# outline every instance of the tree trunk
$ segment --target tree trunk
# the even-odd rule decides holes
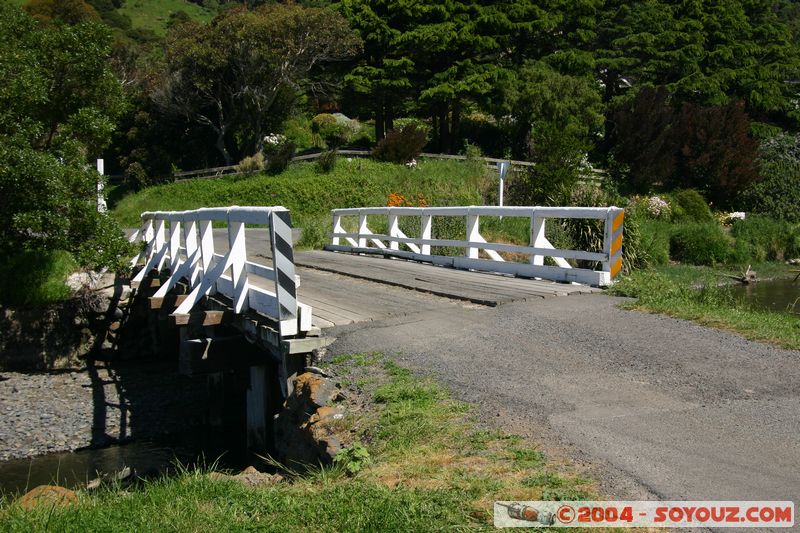
[[[439,133],[438,148],[439,152],[444,153],[448,150],[450,143],[450,138],[448,114],[448,108],[446,104],[440,108],[439,125]]]
[[[451,132],[450,153],[457,153],[461,147],[458,145],[460,138],[460,121],[461,103],[459,99],[455,99],[452,105],[452,117],[451,119],[452,123]]]
[[[385,129],[384,112],[384,108],[382,100],[379,100],[376,110],[375,125],[376,141],[379,142],[385,137]]]

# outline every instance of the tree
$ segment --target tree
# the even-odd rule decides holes
[[[254,10],[232,9],[217,16],[210,24],[184,23],[173,28],[167,39],[166,66],[158,100],[167,112],[180,114],[209,128],[216,135],[215,147],[226,165],[233,161],[231,151],[238,156],[260,152],[267,128],[277,128],[291,107],[290,101],[296,92],[307,86],[311,71],[320,64],[343,60],[356,52],[359,42],[340,15],[326,9],[303,7],[291,4],[272,4]]]
[[[731,207],[740,191],[759,179],[757,167],[758,143],[751,133],[750,122],[742,102],[733,102],[720,106],[706,106],[685,102],[681,103],[662,88],[641,90],[633,101],[618,106],[610,115],[614,128],[608,133],[614,159],[628,167],[630,173],[624,178],[632,191],[647,193],[653,189],[694,188],[703,192],[707,198],[722,207]]]
[[[90,22],[99,20],[100,16],[93,6],[83,0],[28,0],[24,6],[25,11],[35,19],[46,24],[78,24],[82,22]]]
[[[774,0],[712,0],[703,2],[684,0],[643,0],[632,2],[609,0],[605,6],[599,27],[597,42],[597,71],[606,88],[605,100],[609,102],[627,91],[627,87],[664,86],[679,100],[705,105],[723,105],[733,100],[744,100],[749,112],[765,120],[776,114],[796,118],[800,117],[794,105],[795,88],[785,81],[796,79],[800,70],[800,50],[792,44],[790,29],[776,16]]]
[[[533,160],[536,164],[527,179],[517,181],[512,192],[517,202],[528,204],[559,200],[561,195],[572,187],[578,179],[588,150],[592,147],[594,138],[602,128],[603,116],[599,86],[591,78],[566,75],[562,74],[543,62],[528,61],[522,66],[512,81],[502,91],[503,108],[496,113],[512,116],[513,146],[515,156]]]
[[[87,168],[87,160],[97,155],[108,142],[113,123],[123,106],[121,87],[110,72],[107,63],[110,52],[110,34],[105,26],[89,23],[58,27],[43,26],[17,8],[2,4],[0,8],[0,33],[10,37],[0,42],[0,198],[0,213],[4,222],[0,228],[0,249],[5,255],[25,249],[64,249],[75,254],[82,264],[89,266],[115,265],[126,246],[122,234],[110,218],[96,210],[97,173]]]

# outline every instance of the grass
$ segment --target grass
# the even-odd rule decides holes
[[[364,442],[370,458],[348,472],[345,464],[316,470],[287,482],[249,489],[231,480],[210,478],[203,470],[187,471],[124,490],[114,486],[95,493],[79,493],[79,503],[73,507],[24,511],[8,497],[0,504],[0,528],[4,531],[134,531],[153,530],[209,531],[251,529],[262,531],[488,531],[492,529],[492,504],[496,500],[587,498],[595,493],[591,482],[576,475],[572,466],[551,458],[522,438],[495,430],[476,430],[469,406],[452,399],[444,388],[431,380],[419,378],[380,355],[364,354],[338,358],[327,366],[354,383],[369,375],[375,381],[358,392],[365,403],[362,409],[353,409],[346,419],[359,443]],[[363,459],[366,454],[356,446],[360,453],[351,455]]]
[[[664,314],[695,321],[703,325],[736,332],[751,340],[764,341],[789,349],[800,350],[800,316],[755,309],[735,297],[730,287],[720,284],[721,278],[715,275],[717,271],[708,268],[679,266],[669,266],[650,271],[641,271],[625,277],[610,289],[611,294],[634,297],[636,301],[625,306],[629,308]],[[761,277],[785,277],[787,269],[786,265],[765,263],[753,266]]]
[[[456,161],[423,161],[415,170],[404,166],[361,159],[349,160],[342,158],[330,174],[317,173],[313,163],[299,163],[291,165],[286,171],[277,176],[230,177],[217,180],[195,180],[152,187],[120,199],[113,207],[112,214],[126,227],[138,226],[140,212],[151,210],[186,210],[202,207],[240,205],[283,205],[292,211],[294,225],[303,229],[302,247],[318,247],[327,242],[331,226],[330,209],[338,208],[386,205],[390,193],[397,192],[416,200],[421,195],[429,205],[481,205],[485,181],[484,170],[481,165]],[[370,222],[374,232],[381,228],[377,227]]]
[[[71,255],[64,251],[56,250],[54,251],[31,251],[5,257],[0,267],[0,304],[22,306],[37,306],[58,302],[66,299],[71,295],[71,291],[65,284],[66,278],[77,269],[77,264]]]
[[[118,11],[122,14],[130,17],[133,28],[140,28],[152,30],[157,35],[161,36],[165,35],[170,14],[179,11],[184,11],[193,20],[204,22],[210,21],[216,14],[213,10],[207,9],[195,3],[184,0],[127,0]]]

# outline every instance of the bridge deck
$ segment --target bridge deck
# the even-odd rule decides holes
[[[602,291],[592,287],[526,279],[486,273],[471,272],[401,260],[323,251],[295,252],[295,262],[300,279],[299,300],[313,307],[314,325],[324,329],[332,327],[375,320],[457,305],[472,304],[494,306],[510,302],[589,293]],[[260,228],[248,228],[246,238],[249,261],[260,262],[269,255],[268,231]],[[227,235],[225,230],[215,230],[215,246],[218,253],[227,252]]]
[[[295,258],[301,280],[299,291],[300,300],[312,305],[320,327],[366,321],[398,314],[405,314],[427,308],[451,305],[456,301],[492,306],[515,301],[590,293],[600,291],[592,287],[516,278],[492,274],[463,271],[407,261],[321,251],[298,252]]]

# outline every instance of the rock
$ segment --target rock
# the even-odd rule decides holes
[[[305,371],[308,372],[319,375],[323,377],[329,378],[333,377],[332,375],[326,372],[320,368],[315,366],[310,366],[305,368]]]
[[[282,482],[285,478],[280,474],[275,474],[263,473],[251,466],[236,475],[231,475],[219,472],[212,472],[208,475],[209,479],[226,481],[231,480],[236,481],[247,487],[255,487]]]
[[[78,500],[77,495],[72,491],[63,487],[46,485],[41,485],[36,487],[21,497],[18,501],[21,507],[27,510],[31,510],[43,506],[48,508],[61,507],[77,504]]]
[[[101,479],[99,478],[94,478],[88,482],[85,488],[85,490],[90,491],[95,490],[100,487],[101,483]]]
[[[129,467],[124,467],[123,469],[116,473],[115,478],[120,481],[126,480],[132,477],[133,473],[133,470]]]
[[[334,381],[326,378],[319,374],[307,372],[296,377],[294,381],[295,396],[305,398],[311,402],[315,407],[322,407],[327,405],[335,399],[339,393],[339,389]]]
[[[275,420],[276,447],[279,459],[290,466],[328,464],[342,447],[342,438],[338,434],[342,429],[339,422],[345,415],[343,407],[334,403],[343,397],[335,381],[312,372],[305,372],[295,378],[293,391],[284,403],[284,407]],[[352,437],[345,431],[347,439]]]

